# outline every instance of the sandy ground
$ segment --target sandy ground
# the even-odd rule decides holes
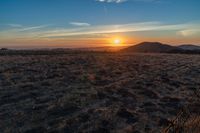
[[[34,55],[22,56],[18,55],[6,56],[0,56],[0,132],[16,133],[21,132],[33,133],[38,132],[64,132],[68,133],[81,132],[86,132],[101,133],[114,132],[146,133],[150,132],[154,133],[158,132],[169,124],[169,120],[174,118],[181,107],[189,106],[192,113],[199,113],[200,107],[199,103],[195,102],[196,98],[193,90],[200,88],[200,55],[152,54],[146,54],[92,53],[77,53],[75,54],[53,55]]]

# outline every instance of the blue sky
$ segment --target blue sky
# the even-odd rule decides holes
[[[107,44],[106,40],[115,36],[121,36],[127,39],[127,44],[133,44],[142,41],[162,41],[175,44],[180,43],[200,43],[199,37],[200,33],[199,29],[200,27],[200,0],[0,0],[0,46],[10,46],[8,47],[22,46],[33,47],[42,46],[46,47],[55,45],[68,47],[79,46],[105,45]]]

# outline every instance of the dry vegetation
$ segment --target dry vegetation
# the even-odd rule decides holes
[[[200,112],[200,102],[198,102],[198,97],[194,97],[194,91],[200,88],[200,55],[160,54],[130,54],[85,52],[87,53],[79,53],[39,55],[11,55],[0,56],[0,132],[27,132],[31,133],[40,132],[84,132],[105,133],[109,132],[136,133],[154,133],[159,132],[170,125],[171,121],[175,119],[181,108],[188,107],[191,114],[196,117]],[[189,127],[200,122],[198,116],[195,122],[191,117],[184,124]]]

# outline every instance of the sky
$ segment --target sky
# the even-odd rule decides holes
[[[174,45],[185,44],[200,44],[200,0],[0,0],[0,47],[17,48],[31,48],[54,47],[89,47],[112,46],[114,41],[117,38],[123,41],[123,45],[133,45],[140,42],[147,41],[153,41],[166,43]]]

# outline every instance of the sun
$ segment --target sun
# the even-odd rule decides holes
[[[112,41],[115,46],[118,46],[122,45],[123,42],[121,38],[114,38],[113,41]]]
[[[117,37],[108,38],[108,41],[111,47],[112,46],[116,47],[119,46],[124,46],[125,44],[125,38],[119,36],[115,36]]]
[[[121,43],[121,40],[119,39],[115,39],[114,41],[114,45],[115,44],[117,45]]]

